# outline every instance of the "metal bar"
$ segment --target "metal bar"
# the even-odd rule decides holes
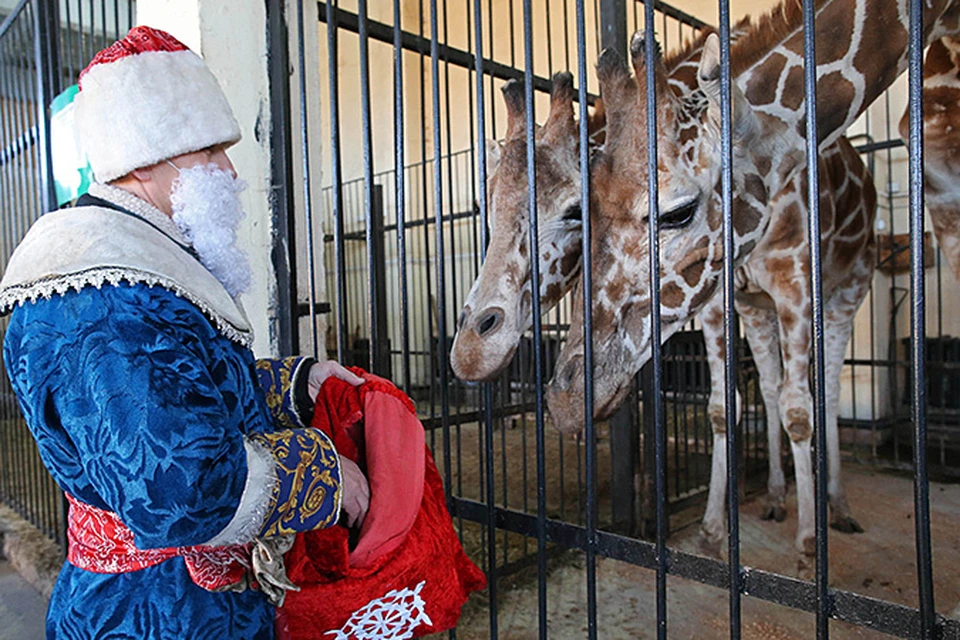
[[[808,238],[811,274],[810,280],[812,320],[811,335],[812,343],[813,425],[816,446],[814,467],[816,559],[817,626],[818,640],[827,640],[829,636],[829,619],[830,607],[828,575],[827,484],[827,453],[824,366],[824,348],[822,268],[820,237],[817,114],[816,14],[813,0],[803,0],[804,49],[806,152],[808,223]]]
[[[536,292],[540,292],[539,248],[537,203],[535,144],[534,66],[532,34],[532,0],[523,0],[524,77],[526,126],[526,162],[527,176],[531,275],[533,334],[536,416],[538,575],[538,605],[539,637],[543,640],[547,639],[547,603],[546,574],[547,569],[546,542],[546,466],[545,453],[542,336],[540,297]],[[595,602],[590,605],[596,594],[588,587],[589,629],[594,629],[590,636],[595,637]]]
[[[489,637],[493,640],[498,639],[498,627],[496,545],[496,536],[493,429],[493,383],[482,383],[483,403],[483,416],[485,492],[486,538],[487,580],[489,604]],[[484,72],[482,15],[482,0],[473,0],[474,21],[475,73],[477,108],[477,136],[481,143],[477,157],[478,179],[478,203],[479,209],[482,259],[485,260],[489,242],[488,231],[487,160],[484,142],[486,138],[486,109],[483,78]]]
[[[34,0],[20,0],[18,3],[0,25],[0,39],[3,39],[6,35],[11,26],[20,16],[26,5]]]
[[[316,304],[316,274],[311,187],[311,178],[309,145],[308,116],[306,90],[306,75],[304,31],[303,0],[297,0],[297,12],[296,21],[297,27],[299,108],[301,165],[303,185],[304,216],[306,228],[306,246],[308,267],[308,292],[310,309]],[[318,335],[318,325],[316,316],[311,316],[311,345],[314,357],[318,357],[320,349]]]
[[[369,370],[376,373],[380,371],[377,357],[381,337],[377,320],[381,312],[377,294],[378,283],[374,245],[381,240],[374,238],[373,203],[374,195],[371,114],[369,74],[369,45],[367,0],[358,0],[359,63],[360,79],[360,101],[362,130],[361,134],[364,176],[364,207],[366,226],[368,273],[368,305],[370,340],[369,357]]]
[[[721,86],[721,124],[722,134],[721,157],[721,178],[724,250],[723,259],[724,331],[724,351],[727,356],[724,363],[726,442],[728,513],[729,532],[728,537],[728,576],[730,637],[735,639],[741,638],[741,594],[743,589],[739,554],[739,501],[737,463],[737,442],[735,386],[736,381],[735,360],[734,271],[734,234],[732,214],[733,183],[732,178],[732,137],[730,45],[730,25],[729,0],[719,0],[719,25]]]
[[[592,270],[592,231],[590,223],[590,191],[589,142],[587,110],[587,62],[585,12],[584,0],[576,0],[577,66],[579,114],[579,160],[581,196],[580,200],[582,237],[582,270],[581,283],[583,296],[584,366],[584,435],[587,444],[585,448],[586,498],[585,528],[586,538],[585,554],[588,601],[588,633],[591,640],[597,638],[596,619],[597,606],[596,599],[597,508],[597,471],[596,432],[593,418],[594,408],[594,357],[592,299],[593,293]],[[577,446],[578,478],[580,471],[580,447]],[[543,402],[538,379],[538,406]],[[578,515],[580,507],[580,494],[578,490]]]
[[[655,453],[656,545],[657,566],[656,589],[656,611],[657,637],[661,640],[667,639],[667,610],[666,587],[667,564],[666,541],[666,486],[665,431],[662,402],[662,343],[660,305],[659,208],[659,177],[657,157],[658,149],[656,75],[659,54],[655,34],[654,3],[647,3],[644,7],[644,21],[645,29],[644,44],[647,126],[648,204],[649,221],[648,226],[648,242],[651,309],[651,337],[652,393],[650,398],[644,398],[645,411],[652,410],[655,433],[654,449]]]
[[[403,61],[401,12],[401,0],[394,0],[394,134],[396,178],[395,202],[397,226],[397,250],[400,279],[400,315],[403,383],[405,392],[409,395],[411,388],[411,374],[408,295],[407,257],[405,228],[406,212],[406,186],[404,166],[405,158]]]
[[[923,135],[922,57],[924,45],[923,22],[923,3],[919,0],[909,0],[909,111],[910,115],[909,138],[909,157],[911,308],[910,322],[911,330],[912,416],[914,428],[914,489],[915,529],[921,629],[923,638],[933,638],[936,629],[930,527],[929,485],[927,457],[926,327],[924,253]]]
[[[832,592],[836,604],[829,615],[833,619],[907,639],[919,640],[928,636],[922,635],[920,613],[918,609],[835,588]],[[762,570],[743,568],[741,578],[748,597],[811,613],[817,610],[816,586],[809,582]],[[668,548],[668,574],[726,590],[730,581],[728,565],[718,560]],[[657,568],[656,544],[602,531],[595,532],[597,553],[604,557],[653,570]],[[586,549],[588,533],[584,527],[548,518],[546,529],[548,541],[568,549]],[[535,536],[538,524],[534,515],[508,509],[496,508],[496,528],[528,536]],[[487,505],[464,498],[454,498],[455,513],[468,521],[486,522]],[[942,640],[960,640],[960,621],[935,614],[935,623]]]
[[[441,158],[439,70],[438,13],[437,0],[430,0],[430,50],[431,68],[434,183],[434,204],[436,231],[435,235],[437,268],[436,280],[437,292],[437,321],[439,354],[437,360],[440,385],[441,409],[441,419],[443,434],[445,489],[448,508],[452,513],[452,471],[449,417],[450,413],[449,398],[446,329],[445,253],[442,233],[443,203],[442,163]]]
[[[710,26],[708,23],[704,22],[696,17],[659,0],[655,0],[652,4],[654,9],[661,12],[665,15],[675,19],[696,29],[702,29]],[[637,2],[646,6],[645,0],[634,0]]]
[[[437,44],[438,54],[451,64],[467,69],[472,68],[474,64],[473,56],[470,52],[443,44]],[[491,77],[504,80],[525,78],[524,73],[513,67],[488,59],[484,59],[484,68]],[[403,48],[427,56],[433,48],[432,40],[404,31],[402,36]],[[367,35],[371,39],[389,44],[393,44],[393,30],[391,26],[372,20],[368,20]],[[359,19],[357,15],[341,9],[335,9],[336,19],[341,28],[359,34]],[[549,92],[551,84],[548,78],[533,75],[532,83],[535,89],[542,92]],[[325,4],[319,4],[319,21],[327,22],[329,13]],[[595,100],[591,95],[590,104]]]
[[[339,65],[337,12],[334,12],[327,24],[327,33],[329,92],[331,164],[331,188],[334,224],[334,247],[336,271],[337,331],[337,359],[342,362],[347,357],[347,345],[348,329],[347,320],[346,265],[344,239],[344,227],[339,106],[339,86],[338,69]],[[316,342],[316,328],[314,324],[313,333]],[[310,299],[310,307],[314,307],[314,300]],[[312,250],[308,248],[309,256],[313,255]],[[302,9],[298,20],[302,20]],[[308,230],[308,241],[312,234]],[[322,9],[325,5],[317,7]]]
[[[290,119],[289,44],[285,3],[279,0],[270,0],[266,3],[268,72],[271,117],[270,140],[270,205],[272,224],[276,230],[271,243],[271,261],[277,283],[277,293],[280,318],[277,325],[279,351],[285,354],[298,353],[300,349],[299,322],[301,315],[297,298],[297,267],[296,208],[291,186],[294,182],[291,138],[292,134]],[[306,305],[308,314],[312,315],[315,308]]]

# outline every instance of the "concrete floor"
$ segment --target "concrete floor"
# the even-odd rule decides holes
[[[4,560],[0,559],[0,640],[38,640],[44,638],[44,622],[47,606],[46,600],[34,589]]]
[[[831,531],[829,541],[830,586],[916,607],[917,585],[915,566],[912,479],[848,465],[844,470],[844,480],[852,510],[866,532],[855,536]],[[655,572],[624,563],[600,558],[597,565],[598,636],[607,640],[656,638],[656,608]],[[936,607],[943,615],[960,616],[960,485],[931,484],[932,536]],[[668,576],[668,631],[670,638],[728,638],[728,602],[727,591]],[[760,521],[760,504],[755,500],[741,506],[741,558],[743,565],[795,575],[796,557],[792,550],[796,526],[795,498],[792,494],[787,521],[780,523]],[[583,556],[569,554],[553,564],[548,584],[548,628],[550,638],[578,639],[587,637],[586,581]],[[743,639],[804,640],[815,636],[815,617],[810,614],[746,597],[742,601]],[[517,640],[537,637],[537,584],[535,573],[515,578],[501,587],[498,622],[500,639]],[[457,637],[471,639],[489,638],[489,613],[486,607],[473,601],[466,606]],[[839,622],[831,622],[831,637],[838,640],[891,637]],[[698,526],[690,526],[673,534],[667,545],[696,554]]]

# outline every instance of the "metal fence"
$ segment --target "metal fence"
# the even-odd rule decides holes
[[[133,23],[134,3],[129,0],[67,0],[57,3],[41,0],[22,0],[5,16],[0,13],[0,226],[0,263],[6,264],[13,250],[34,221],[45,212],[56,208],[52,168],[49,106],[56,95],[76,81],[80,72],[98,51],[107,46],[128,30]],[[66,550],[66,503],[61,492],[42,464],[33,438],[22,417],[7,376],[2,375],[0,383],[0,499]],[[0,342],[5,334],[9,320],[0,318]]]
[[[272,93],[280,114],[298,101],[300,116],[285,119],[287,142],[274,167],[291,249],[304,259],[283,276],[293,315],[286,334],[291,346],[317,350],[390,376],[418,402],[465,546],[489,574],[489,637],[498,637],[499,577],[527,567],[536,567],[538,636],[548,637],[547,598],[550,562],[566,548],[583,554],[586,585],[585,636],[598,637],[597,559],[608,558],[656,571],[656,636],[665,638],[672,615],[667,609],[667,582],[679,578],[727,590],[730,637],[741,637],[743,595],[816,614],[817,636],[828,637],[831,619],[906,638],[960,637],[960,624],[934,612],[928,491],[931,471],[956,476],[955,345],[940,322],[928,340],[924,306],[935,301],[940,314],[950,290],[936,258],[934,288],[924,283],[920,154],[908,154],[893,132],[897,116],[886,93],[867,111],[867,126],[849,132],[877,179],[887,245],[880,264],[892,274],[882,287],[873,286],[864,305],[870,322],[855,329],[845,369],[849,410],[841,420],[846,460],[913,471],[919,598],[913,607],[829,586],[822,308],[819,244],[813,242],[814,391],[816,518],[816,581],[806,581],[745,566],[739,560],[739,502],[766,467],[765,416],[751,356],[738,337],[734,308],[730,112],[721,109],[725,240],[725,352],[739,354],[726,360],[727,424],[734,423],[733,389],[742,391],[744,415],[726,439],[729,539],[727,563],[666,546],[671,516],[702,500],[710,476],[711,432],[706,411],[709,378],[696,322],[659,347],[659,287],[651,284],[654,336],[651,361],[624,413],[608,422],[593,421],[591,347],[586,356],[584,434],[576,439],[552,435],[543,397],[558,351],[565,347],[573,310],[568,299],[524,336],[511,366],[495,381],[470,385],[455,379],[447,362],[458,314],[489,243],[487,176],[483,139],[502,137],[506,129],[499,89],[510,79],[525,79],[528,210],[536,211],[534,106],[544,115],[550,74],[570,68],[578,81],[578,112],[583,115],[598,94],[594,69],[601,46],[627,51],[627,32],[644,31],[650,60],[655,37],[667,52],[706,24],[665,4],[606,0],[552,3],[431,0],[374,4],[319,2],[320,67],[306,67],[304,6],[298,1],[289,14],[270,2]],[[730,15],[728,2],[718,2],[723,105],[730,101]],[[920,30],[912,27],[910,105],[915,123],[920,123]],[[589,150],[584,117],[580,128],[581,211],[590,212]],[[306,216],[295,213],[292,176],[311,176],[311,162],[322,165],[323,182],[302,181]],[[803,2],[806,56],[813,56],[815,2]],[[910,160],[908,197],[894,186],[895,165]],[[818,237],[817,180],[810,180],[811,236]],[[896,234],[895,210],[909,208],[909,234]],[[584,219],[583,264],[591,264],[590,224]],[[806,66],[806,95],[817,96],[813,65]],[[912,337],[901,343],[896,327],[908,315]],[[309,154],[307,139],[327,140],[319,157]],[[287,70],[293,56],[299,82],[289,86]],[[878,138],[869,119],[885,121],[886,135]],[[284,36],[285,18],[296,36],[289,51]],[[583,306],[585,333],[590,336],[592,308]],[[533,248],[539,233],[534,215],[528,231]],[[805,127],[816,132],[816,109],[810,109]],[[652,144],[649,175],[656,176],[656,144]],[[288,143],[296,129],[302,145],[295,149]],[[909,2],[917,26],[920,2]],[[806,143],[808,158],[816,158],[814,141]],[[913,149],[922,149],[915,124]],[[656,121],[647,138],[656,141]]]

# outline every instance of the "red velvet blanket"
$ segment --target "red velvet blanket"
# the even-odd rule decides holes
[[[412,401],[389,382],[358,369],[352,370],[367,381],[357,388],[335,378],[326,380],[317,399],[313,426],[324,430],[333,440],[339,452],[357,462],[368,476],[371,488],[370,508],[351,551],[351,534],[343,525],[299,535],[286,557],[287,575],[302,591],[288,593],[285,605],[277,610],[277,638],[339,640],[370,638],[396,639],[418,637],[455,627],[463,604],[471,591],[485,588],[485,574],[464,554],[447,510],[442,482],[424,438]]]

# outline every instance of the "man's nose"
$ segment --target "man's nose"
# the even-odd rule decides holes
[[[232,162],[227,154],[225,150],[220,150],[213,159],[213,160],[222,170],[230,172],[233,178],[237,178],[238,175]]]

